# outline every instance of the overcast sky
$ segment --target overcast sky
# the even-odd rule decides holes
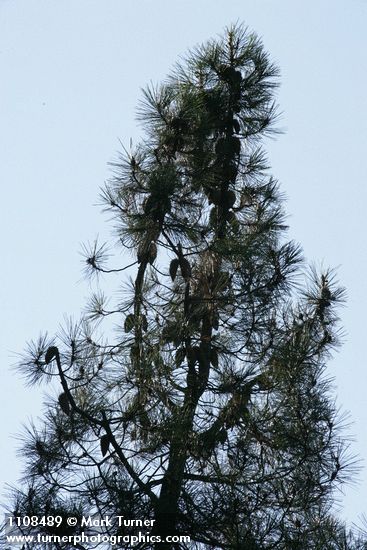
[[[115,159],[121,142],[128,145],[131,137],[136,142],[142,132],[134,117],[142,86],[162,79],[179,56],[189,48],[221,32],[226,25],[241,20],[262,37],[266,48],[281,70],[281,87],[278,94],[284,135],[266,144],[274,176],[279,179],[288,199],[290,236],[300,242],[309,261],[338,268],[339,279],[349,292],[347,306],[340,312],[346,334],[344,346],[327,368],[334,378],[338,406],[350,412],[353,449],[367,463],[366,350],[367,271],[366,226],[367,194],[366,188],[367,84],[367,2],[363,0],[53,0],[0,0],[0,140],[1,308],[2,326],[0,344],[2,406],[0,471],[3,486],[19,477],[21,463],[15,452],[18,444],[14,436],[28,418],[42,414],[39,388],[27,388],[10,368],[27,342],[46,329],[53,335],[65,314],[78,317],[90,290],[87,282],[82,280],[81,243],[93,240],[95,236],[108,237],[109,228],[97,205],[99,189],[111,174],[107,163]],[[345,488],[344,516],[352,521],[367,510],[367,469],[363,470],[355,487]]]

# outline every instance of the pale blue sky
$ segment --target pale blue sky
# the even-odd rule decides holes
[[[134,119],[141,86],[161,80],[181,53],[219,32],[231,22],[242,21],[259,34],[275,62],[280,66],[282,77],[278,98],[282,114],[280,125],[286,133],[267,145],[273,171],[288,198],[290,235],[302,244],[308,260],[338,267],[339,278],[348,289],[348,304],[340,313],[347,334],[343,348],[329,366],[329,373],[335,377],[338,405],[350,411],[356,441],[351,448],[367,462],[366,352],[367,256],[365,233],[367,202],[366,180],[367,134],[367,2],[363,0],[154,0],[0,0],[0,170],[1,196],[0,233],[2,237],[1,272],[1,308],[2,326],[0,344],[2,406],[0,471],[3,483],[15,481],[20,469],[14,434],[20,431],[22,422],[41,412],[38,388],[25,389],[22,381],[9,370],[16,353],[23,349],[25,342],[47,328],[52,335],[65,313],[77,317],[89,292],[88,284],[81,280],[80,244],[97,236],[108,236],[108,227],[96,204],[100,187],[110,174],[107,164],[120,148],[119,140],[128,145],[131,136],[136,142],[141,131]],[[367,510],[367,469],[363,470],[356,488],[346,488],[345,514],[351,521]]]

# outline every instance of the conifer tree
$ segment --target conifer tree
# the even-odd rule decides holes
[[[279,74],[257,37],[240,26],[232,26],[221,37],[191,51],[161,86],[147,88],[138,113],[147,134],[139,146],[124,152],[114,165],[114,176],[102,192],[103,203],[112,217],[126,264],[111,268],[105,245],[86,249],[86,268],[92,273],[118,276],[120,288],[114,303],[100,291],[94,294],[80,324],[71,324],[51,341],[46,335],[31,344],[19,367],[30,384],[51,382],[56,396],[48,399],[43,424],[29,427],[21,449],[26,465],[23,488],[12,489],[12,510],[15,514],[76,516],[93,514],[155,520],[150,536],[190,535],[191,543],[141,543],[139,548],[174,548],[272,550],[295,549],[333,550],[366,548],[361,540],[350,534],[332,513],[336,490],[353,474],[354,465],[325,370],[325,363],[340,340],[336,307],[345,298],[331,271],[306,270],[299,245],[287,240],[282,194],[268,167],[260,140],[275,132],[276,112],[274,96]],[[81,528],[63,526],[25,527],[26,532],[74,534]],[[127,534],[114,523],[101,529],[107,535]],[[102,323],[111,318],[119,329],[111,336]],[[129,543],[120,542],[116,547],[129,548]]]

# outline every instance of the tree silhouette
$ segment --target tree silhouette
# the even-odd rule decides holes
[[[54,381],[55,398],[49,398],[41,427],[31,426],[25,435],[22,450],[26,465],[23,489],[12,489],[13,514],[73,516],[92,515],[155,520],[150,536],[189,535],[192,542],[140,542],[138,548],[287,549],[365,549],[363,541],[348,533],[332,512],[336,489],[352,475],[356,464],[349,455],[343,417],[338,415],[324,363],[338,343],[339,331],[335,308],[344,298],[332,271],[319,272],[304,267],[299,246],[287,240],[282,198],[276,181],[270,176],[260,139],[275,132],[276,110],[273,93],[278,84],[278,73],[257,37],[240,26],[232,26],[221,37],[193,50],[161,86],[147,88],[138,113],[147,135],[138,147],[124,152],[113,166],[114,176],[103,191],[103,203],[111,214],[126,261],[124,267],[110,267],[107,246],[86,247],[86,271],[96,274],[111,273],[120,278],[120,289],[112,306],[101,291],[93,295],[81,323],[70,324],[54,340],[44,336],[31,344],[19,367],[30,384]],[[80,533],[80,523],[72,529],[63,522],[61,526],[23,527],[23,531],[56,534]],[[113,536],[134,532],[113,522],[99,531]],[[113,317],[117,331],[107,340],[102,323]],[[121,540],[116,547],[130,548],[130,544]]]

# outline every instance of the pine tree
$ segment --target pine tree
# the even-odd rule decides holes
[[[150,536],[190,535],[191,543],[141,543],[139,548],[262,549],[365,549],[363,542],[348,533],[332,512],[336,489],[352,475],[354,466],[324,366],[340,337],[335,307],[345,299],[332,271],[320,272],[305,268],[299,246],[287,240],[283,200],[276,181],[270,175],[260,139],[275,132],[276,112],[274,96],[279,74],[257,37],[240,26],[232,26],[223,36],[193,50],[161,86],[147,88],[139,112],[147,136],[138,147],[124,152],[114,165],[114,176],[102,193],[103,201],[114,222],[119,244],[128,260],[121,268],[109,268],[107,247],[98,245],[86,250],[86,268],[95,274],[112,273],[121,279],[115,304],[111,307],[101,291],[93,295],[82,321],[51,340],[46,335],[31,344],[19,366],[30,384],[54,381],[56,399],[49,399],[42,425],[29,427],[22,450],[26,465],[23,489],[12,489],[14,514],[71,516],[94,515],[155,520]],[[63,525],[27,528],[27,532],[78,534],[81,528]],[[103,321],[113,317],[118,330],[109,340],[103,336]],[[103,528],[104,534],[121,535],[130,532],[114,523]],[[120,540],[116,547],[129,548],[130,544]]]

